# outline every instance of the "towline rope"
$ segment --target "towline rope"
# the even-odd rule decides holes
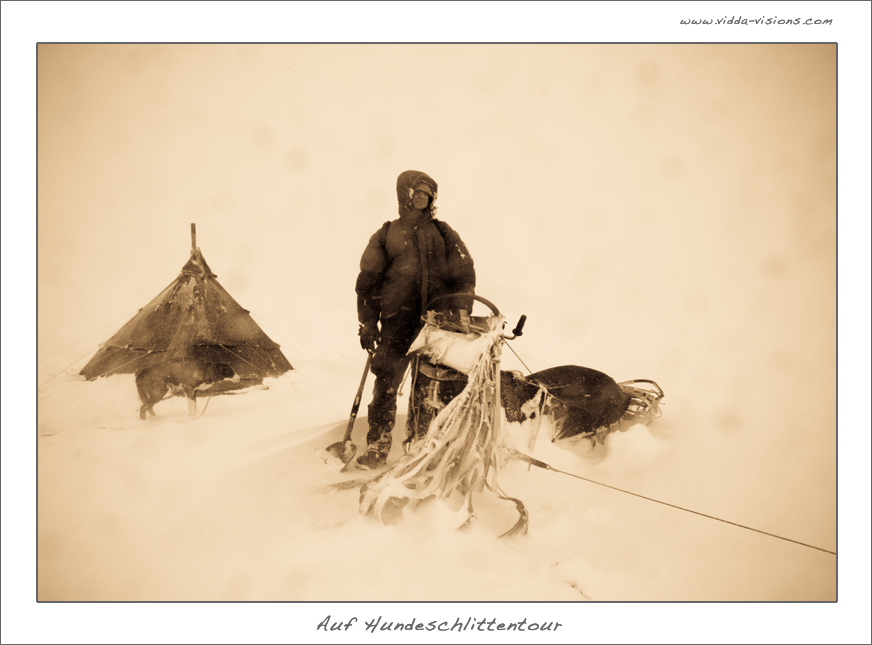
[[[764,531],[719,518],[645,496],[571,473],[554,468],[546,463],[526,455],[514,449],[510,454],[510,456],[543,469],[567,475],[592,483],[634,496],[650,501],[698,515],[769,536],[828,553],[837,556],[836,552]]]
[[[532,371],[520,357],[511,346],[507,341],[505,344],[512,352],[521,363],[527,370],[529,374],[530,374],[534,373]]]

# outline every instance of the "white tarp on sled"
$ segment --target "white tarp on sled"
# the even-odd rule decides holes
[[[502,332],[503,320],[501,316],[485,318],[481,332],[462,333],[439,328],[430,324],[425,325],[410,347],[408,354],[419,354],[427,357],[434,363],[452,368],[468,376],[484,354],[494,346]]]

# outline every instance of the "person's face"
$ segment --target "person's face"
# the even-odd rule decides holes
[[[415,190],[413,194],[412,201],[412,206],[417,210],[422,210],[426,209],[429,203],[429,196],[426,192],[419,190]]]

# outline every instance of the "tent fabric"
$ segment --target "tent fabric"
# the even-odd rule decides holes
[[[267,377],[279,376],[293,368],[276,343],[269,338],[250,316],[217,281],[199,249],[195,248],[176,279],[144,307],[113,336],[107,340],[80,373],[89,380],[114,374],[134,373],[137,369],[175,358],[194,358],[213,363],[227,363],[240,377],[239,387],[246,387]]]

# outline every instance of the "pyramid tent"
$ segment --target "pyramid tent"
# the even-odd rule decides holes
[[[102,346],[79,373],[89,380],[114,374],[134,373],[137,369],[172,359],[193,358],[208,362],[229,364],[240,377],[239,383],[224,382],[219,390],[237,389],[259,383],[266,377],[277,377],[293,368],[276,343],[269,338],[250,316],[218,282],[195,243],[190,258],[174,281],[142,309]]]

